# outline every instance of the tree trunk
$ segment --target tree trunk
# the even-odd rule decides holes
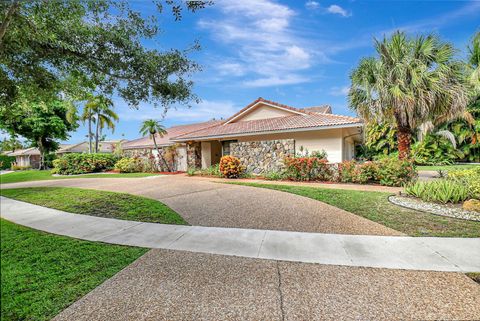
[[[154,144],[157,151],[157,152],[159,159],[161,159],[164,164],[165,167],[167,171],[170,171],[169,167],[166,161],[163,156],[160,152],[160,151],[156,142],[155,134],[154,133],[153,138]]]
[[[89,152],[91,155],[92,151],[92,119],[91,114],[88,119],[88,130],[89,146]]]
[[[399,159],[408,159],[410,156],[410,152],[412,133],[410,128],[406,126],[398,126],[397,139],[398,141]]]
[[[97,113],[96,126],[95,143],[95,153],[98,153],[99,139],[99,129],[100,123],[98,114]]]
[[[40,138],[37,142],[39,151],[40,153],[40,159],[39,170],[45,169],[45,152],[43,144],[41,139]]]
[[[2,46],[3,42],[3,38],[13,17],[14,14],[19,7],[19,5],[18,1],[14,1],[10,6],[3,21],[0,26],[0,46]]]

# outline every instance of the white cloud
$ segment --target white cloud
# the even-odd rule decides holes
[[[198,104],[193,104],[191,108],[185,107],[177,107],[179,108],[169,110],[165,118],[167,120],[182,122],[186,122],[205,121],[213,119],[227,118],[237,112],[240,108],[230,101],[216,101],[204,100]]]
[[[194,104],[189,108],[185,106],[172,106],[164,116],[163,108],[156,108],[150,105],[144,104],[140,106],[138,110],[131,108],[120,100],[118,100],[117,109],[119,112],[119,119],[131,121],[142,121],[148,119],[153,119],[162,120],[180,123],[191,122],[206,121],[214,118],[218,119],[222,118],[226,118],[234,114],[240,108],[230,101],[216,101],[204,100],[197,104]]]
[[[332,87],[330,91],[330,94],[333,96],[344,96],[348,95],[350,87],[346,86],[341,86],[343,87]]]
[[[296,75],[288,75],[281,77],[275,76],[264,78],[260,78],[253,80],[244,81],[244,85],[248,87],[267,87],[283,85],[287,85],[308,82],[309,78],[304,77]]]
[[[348,17],[352,15],[351,14],[345,10],[345,9],[338,5],[337,5],[333,4],[335,5],[331,5],[327,8],[327,12],[334,14],[338,14],[344,17]]]
[[[242,64],[238,63],[230,62],[226,62],[216,65],[215,67],[220,73],[221,75],[234,76],[241,76],[245,74],[246,72],[245,68]]]
[[[319,2],[315,1],[308,1],[305,3],[305,7],[310,10],[315,10],[319,8],[320,6]]]
[[[223,16],[214,20],[202,20],[198,23],[200,27],[211,31],[213,38],[220,42],[233,46],[234,50],[230,59],[219,64],[217,62],[215,68],[223,75],[240,76],[252,78],[241,82],[246,85],[259,84],[263,86],[289,84],[297,82],[304,82],[308,79],[300,73],[310,67],[317,54],[311,47],[310,43],[299,35],[291,25],[296,13],[289,7],[271,0],[226,0],[218,2],[216,7],[222,12]]]

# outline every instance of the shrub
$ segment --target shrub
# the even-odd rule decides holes
[[[14,164],[12,166],[11,164],[11,169],[15,171],[16,170],[29,170],[33,168],[30,166],[22,166]]]
[[[3,170],[11,168],[12,164],[13,163],[14,163],[16,159],[14,156],[0,155],[0,170]]]
[[[249,179],[250,178],[254,178],[257,176],[251,172],[248,172],[244,170],[240,175],[239,178]]]
[[[345,183],[355,183],[364,184],[369,182],[373,182],[377,181],[378,167],[377,162],[368,161],[363,163],[358,163],[353,160],[351,161],[345,161],[339,164],[338,165],[338,181]]]
[[[458,203],[467,199],[470,193],[466,186],[458,182],[444,179],[422,182],[417,182],[411,185],[409,185],[405,188],[405,192],[410,195],[420,198],[425,201],[429,202],[452,203]]]
[[[267,172],[264,174],[264,178],[267,180],[281,180],[285,178],[285,173],[278,171],[269,171],[271,172]]]
[[[140,158],[136,157],[130,158],[128,157],[120,159],[117,163],[116,161],[114,168],[119,171],[123,173],[131,173],[140,172],[144,171],[143,161]]]
[[[54,170],[52,172],[64,175],[83,174],[87,173],[96,172],[113,169],[114,166],[118,158],[116,155],[110,154],[83,154],[73,153],[71,154],[67,154],[53,161]]]
[[[328,156],[326,151],[322,149],[323,150],[315,150],[311,152],[306,148],[305,148],[302,146],[300,146],[298,152],[296,152],[295,157],[301,158],[304,157],[311,157],[323,159],[327,159],[327,155]]]
[[[362,164],[358,164],[355,169],[354,174],[353,181],[356,183],[364,184],[369,182],[373,182],[377,180],[378,171],[378,167],[377,163],[369,161],[366,162]]]
[[[194,176],[196,173],[196,169],[191,167],[187,169],[187,175],[190,176]]]
[[[393,157],[388,157],[380,160],[376,162],[378,167],[376,180],[378,180],[381,185],[392,186],[403,186],[415,180],[417,176],[417,172],[414,164],[412,160],[399,160]]]
[[[244,170],[243,166],[241,164],[239,159],[233,156],[226,155],[228,156],[223,156],[220,160],[220,161],[219,167],[221,174],[227,178],[239,178],[242,173]]]
[[[477,199],[480,199],[480,166],[473,167],[475,168],[464,170],[454,170],[448,171],[447,178],[450,180],[462,183],[468,187],[471,193],[471,196]]]
[[[341,182],[345,183],[349,183],[354,182],[355,170],[356,165],[357,163],[353,160],[351,161],[345,161],[341,163],[338,164],[338,180]]]
[[[219,164],[218,164],[207,167],[206,169],[201,169],[200,171],[200,175],[207,176],[211,176],[222,177],[222,173],[221,173]]]
[[[326,151],[325,150],[321,150],[319,151],[315,151],[311,152],[309,156],[312,157],[320,158],[321,159],[327,159],[327,155],[328,156]]]
[[[57,155],[53,153],[50,153],[46,154],[44,159],[44,163],[47,169],[48,168],[53,168],[53,162],[56,158],[57,160]]]
[[[475,199],[471,199],[466,201],[463,203],[463,209],[470,211],[480,212],[480,200]]]
[[[289,179],[301,181],[322,180],[329,180],[331,176],[331,171],[326,159],[323,159],[315,157],[301,157],[295,158],[291,157],[287,157],[284,162],[286,166],[285,175]]]

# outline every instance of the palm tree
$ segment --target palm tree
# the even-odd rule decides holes
[[[88,123],[88,129],[89,149],[89,153],[93,153],[92,142],[93,134],[92,129],[92,125],[95,121],[94,114],[95,116],[94,110],[96,102],[95,101],[93,96],[88,99],[88,100],[83,109],[82,115],[80,117],[84,124],[86,120]]]
[[[366,120],[374,120],[380,123],[396,123],[398,146],[400,159],[408,158],[410,154],[410,147],[412,136],[420,125],[434,120],[444,122],[458,117],[463,114],[469,99],[467,85],[464,72],[464,65],[453,60],[454,49],[450,44],[442,42],[435,36],[420,36],[413,39],[406,37],[405,33],[397,31],[389,39],[385,38],[381,41],[375,39],[375,48],[379,57],[372,57],[361,59],[359,66],[351,73],[351,87],[349,93],[349,101],[350,107]]]
[[[162,154],[161,154],[158,146],[156,140],[156,136],[162,137],[167,134],[167,132],[164,126],[159,121],[152,119],[148,119],[144,121],[143,121],[142,125],[140,129],[140,134],[144,136],[149,136],[153,141],[158,155],[162,160],[167,169],[169,169],[168,165]]]
[[[471,70],[470,79],[469,79],[475,90],[477,95],[479,94],[480,90],[480,32],[477,32],[473,38],[472,44],[469,48],[469,55],[468,59],[469,67]]]
[[[88,118],[89,124],[89,137],[93,136],[92,135],[91,128],[91,123],[95,122],[96,126],[95,133],[95,152],[98,153],[99,145],[99,140],[100,134],[102,129],[106,127],[112,130],[112,133],[115,128],[115,124],[119,119],[118,115],[113,111],[113,102],[109,98],[99,95],[91,98],[86,105],[84,111],[84,113],[86,109],[86,116],[91,116]],[[91,145],[91,138],[89,141]]]

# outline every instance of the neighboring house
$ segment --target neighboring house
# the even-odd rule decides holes
[[[161,137],[157,134],[156,139],[157,147],[165,154],[168,148],[173,148],[176,154],[175,159],[173,162],[173,170],[185,171],[188,167],[187,160],[187,143],[175,143],[171,138],[199,130],[204,129],[221,124],[223,121],[210,120],[210,121],[186,125],[180,125],[171,127],[167,129],[167,134]],[[132,140],[127,142],[122,145],[122,149],[124,153],[130,156],[136,156],[147,157],[151,155],[158,155],[153,141],[150,137],[143,137],[138,139]],[[198,157],[202,157],[199,154]]]
[[[26,167],[39,168],[40,166],[40,153],[38,149],[34,147],[33,147],[25,149],[17,150],[14,152],[9,153],[8,156],[12,156],[16,158],[15,163],[17,166]]]
[[[292,156],[300,152],[326,151],[330,163],[353,159],[355,142],[362,140],[363,123],[357,118],[332,114],[331,106],[320,106],[300,109],[259,98],[226,120],[171,127],[167,129],[168,135],[157,139],[158,145],[164,149],[169,146],[174,146],[184,160],[178,162],[177,170],[185,170],[190,167],[205,168],[218,163],[222,155],[232,155],[239,158],[249,171],[257,174],[265,172],[277,170],[283,166],[283,161],[286,156]],[[122,149],[133,151],[152,151],[154,147],[151,138],[145,137],[125,143]]]
[[[13,156],[16,158],[15,165],[25,167],[40,168],[40,153],[37,147],[30,148],[19,150],[8,154],[8,156]],[[60,144],[58,150],[54,153],[59,157],[71,153],[87,153],[89,150],[89,146],[88,142],[83,142],[76,144]],[[127,140],[111,140],[107,141],[103,141],[99,142],[99,153],[111,153],[115,151],[115,149],[122,145]]]
[[[60,144],[59,149],[55,152],[58,157],[62,156],[68,153],[83,153],[89,152],[89,142],[82,142],[77,144]],[[99,141],[99,153],[113,153],[116,149],[121,147],[127,140],[121,139],[123,140],[117,140]],[[94,142],[92,142],[92,149],[94,149]]]

